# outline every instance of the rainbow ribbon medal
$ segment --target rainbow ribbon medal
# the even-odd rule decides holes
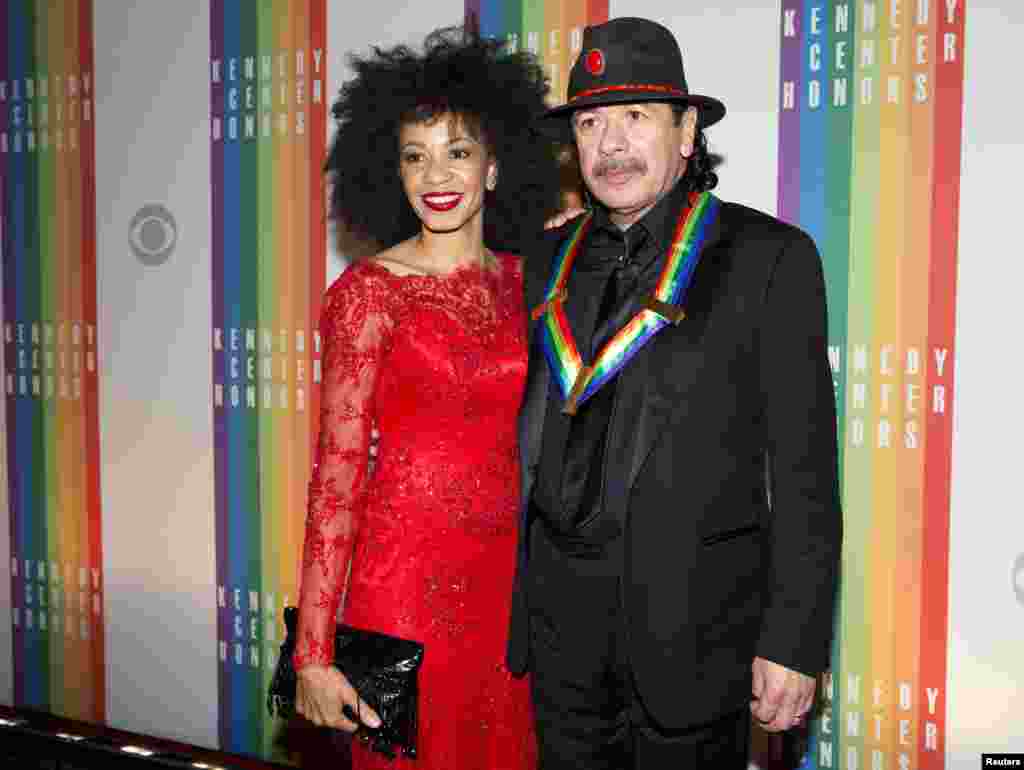
[[[721,202],[708,192],[691,193],[688,207],[684,210],[676,224],[663,269],[653,294],[645,298],[643,308],[600,349],[592,365],[584,366],[565,314],[566,285],[573,265],[592,223],[592,213],[583,217],[574,232],[564,241],[555,258],[555,266],[542,304],[533,309],[531,315],[534,320],[544,316],[541,333],[544,353],[565,400],[563,412],[571,415],[603,385],[615,376],[655,334],[670,323],[677,324],[686,316],[680,306],[690,285],[709,227],[717,217]]]

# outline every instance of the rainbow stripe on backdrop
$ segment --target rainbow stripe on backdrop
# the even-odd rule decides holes
[[[798,0],[782,0],[779,162],[779,214],[803,227],[814,237],[823,254],[829,303],[830,353],[836,385],[841,442],[841,470],[846,530],[832,675],[824,677],[825,717],[816,722],[801,768],[909,767],[930,770],[945,766],[949,490],[963,66],[965,0],[953,3]]]
[[[524,47],[539,55],[550,76],[552,103],[565,103],[569,71],[581,48],[583,27],[608,20],[609,0],[466,0],[465,11],[479,19],[481,34],[487,37],[506,38],[514,49]]]
[[[78,0],[57,3],[40,0],[8,0],[0,4],[0,169],[4,312],[4,380],[11,527],[15,705],[100,723],[105,719],[104,631],[96,355],[96,292],[92,1]]]
[[[326,245],[325,198],[321,171],[326,155],[326,0],[211,0],[211,122],[213,234],[213,333],[216,523],[218,585],[219,731],[222,750],[271,758],[279,754],[273,743],[279,724],[266,715],[265,696],[281,642],[283,606],[295,603],[310,458],[318,420],[319,340],[317,329],[321,295],[325,289]]]

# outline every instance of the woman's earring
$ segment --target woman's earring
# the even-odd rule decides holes
[[[492,191],[496,188],[497,172],[493,168],[489,172],[487,177],[485,186],[488,191]]]

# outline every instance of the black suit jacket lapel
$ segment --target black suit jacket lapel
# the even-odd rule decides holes
[[[724,266],[725,254],[722,248],[724,211],[720,210],[718,218],[711,226],[701,250],[694,280],[683,304],[687,317],[677,326],[669,326],[661,330],[631,363],[632,369],[618,396],[620,404],[615,420],[623,440],[615,443],[622,448],[612,460],[618,464],[609,466],[628,470],[626,474],[616,474],[626,483],[619,489],[608,488],[609,502],[625,506],[631,489],[640,470],[661,433],[675,413],[689,408],[686,396],[699,372],[701,360],[704,354],[702,342],[706,329],[711,303],[717,294]]]

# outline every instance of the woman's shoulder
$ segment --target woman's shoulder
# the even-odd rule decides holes
[[[394,277],[386,268],[367,259],[360,259],[349,264],[345,269],[331,284],[325,293],[324,304],[325,311],[346,315],[356,308],[366,312],[381,313],[391,315],[397,312],[400,297],[394,282]]]
[[[377,289],[387,288],[389,272],[383,267],[364,258],[349,263],[337,278],[330,285],[327,290],[327,295],[331,297]]]

